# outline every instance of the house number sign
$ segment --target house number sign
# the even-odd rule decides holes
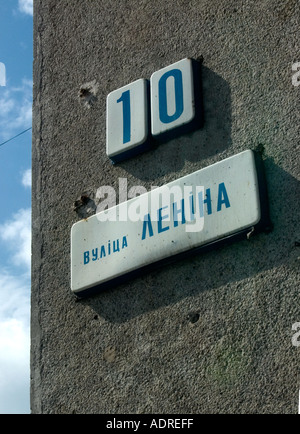
[[[149,81],[145,79],[140,79],[110,93],[107,98],[107,132],[106,149],[108,157],[115,163],[128,158],[147,149],[151,146],[151,139],[164,140],[195,129],[201,127],[200,68],[200,63],[192,59],[187,58],[153,73]]]

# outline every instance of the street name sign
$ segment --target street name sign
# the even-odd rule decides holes
[[[267,220],[266,215],[267,203],[260,158],[252,151],[248,150],[238,154],[136,197],[74,224],[71,231],[71,290],[79,297],[87,296],[98,291],[115,285],[145,270],[184,255],[213,246],[217,243],[236,237],[245,237],[256,230],[262,229]]]

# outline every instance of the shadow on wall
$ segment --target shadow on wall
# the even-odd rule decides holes
[[[157,310],[163,306],[170,306],[184,299],[197,296],[204,292],[231,284],[236,285],[238,289],[242,291],[240,281],[260,275],[267,271],[284,264],[296,271],[299,266],[299,256],[300,234],[299,229],[300,213],[299,208],[300,188],[300,182],[275,164],[272,159],[268,158],[264,162],[269,193],[270,214],[274,228],[271,233],[260,233],[247,240],[237,241],[232,244],[218,248],[208,253],[197,254],[186,259],[177,261],[131,280],[112,289],[104,291],[93,297],[81,300],[80,303],[88,304],[98,315],[113,323],[123,323],[148,312]]]
[[[299,250],[300,240],[299,225],[300,217],[299,206],[300,198],[299,181],[275,164],[272,158],[266,158],[263,146],[256,144],[263,155],[269,196],[270,216],[275,229],[270,233],[260,233],[247,240],[237,241],[230,245],[216,248],[212,251],[188,257],[144,274],[112,289],[104,291],[93,297],[81,300],[80,303],[88,304],[96,314],[112,323],[123,323],[148,312],[154,311],[164,306],[170,306],[182,300],[197,296],[204,292],[228,285],[235,285],[237,291],[242,291],[241,282],[259,275],[263,278],[264,272],[284,264],[294,269],[299,266]],[[120,164],[123,169],[146,182],[182,169],[186,161],[197,162],[223,151],[231,146],[231,94],[228,84],[214,72],[202,66],[204,112],[204,125],[203,129],[160,145],[156,149]]]
[[[167,142],[154,145],[149,152],[145,152],[137,156],[116,165],[131,175],[144,182],[151,182],[151,186],[160,184],[159,179],[170,173],[176,172],[180,172],[185,165],[185,161],[196,162],[204,160],[225,150],[230,147],[232,143],[231,138],[232,118],[231,120],[231,92],[228,83],[213,71],[202,65],[201,69],[200,86],[202,89],[203,119],[204,123],[202,128],[191,133],[183,135]],[[95,193],[92,189],[82,193],[74,203],[74,209],[77,213],[80,219],[87,218],[95,214],[99,203],[95,198]]]
[[[194,132],[160,144],[155,148],[130,160],[120,163],[120,167],[127,172],[144,181],[154,180],[171,172],[180,171],[184,166],[186,160],[193,162],[197,162],[221,152],[230,147],[231,143],[231,128],[232,124],[231,115],[231,92],[229,86],[225,80],[211,70],[202,65],[202,87],[204,111],[204,124],[203,128]]]
[[[191,133],[183,135],[167,142],[154,145],[149,152],[145,152],[135,157],[116,165],[143,182],[151,182],[151,186],[155,185],[159,185],[159,179],[172,172],[180,172],[184,166],[186,160],[192,162],[197,162],[204,160],[225,150],[230,147],[232,143],[231,138],[232,118],[231,120],[231,92],[228,83],[213,71],[202,65],[200,78],[201,82],[203,106],[203,128]],[[80,219],[87,218],[95,214],[99,203],[95,199],[95,193],[92,189],[82,193],[81,197],[75,201],[74,207]],[[88,203],[83,203],[85,197],[88,197]]]

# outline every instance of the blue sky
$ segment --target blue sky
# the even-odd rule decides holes
[[[11,414],[30,413],[29,387],[30,375],[29,367],[30,347],[30,298],[31,190],[31,130],[0,147],[0,190],[1,194],[0,219],[0,414]],[[23,131],[31,127],[32,99],[32,57],[33,45],[32,0],[1,0],[0,7],[0,62],[5,65],[5,86],[0,86],[0,144]]]

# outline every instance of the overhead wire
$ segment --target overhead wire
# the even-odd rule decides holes
[[[33,128],[31,127],[27,129],[18,134],[11,138],[7,140],[0,144],[0,147],[4,145],[18,137],[30,130]]]

